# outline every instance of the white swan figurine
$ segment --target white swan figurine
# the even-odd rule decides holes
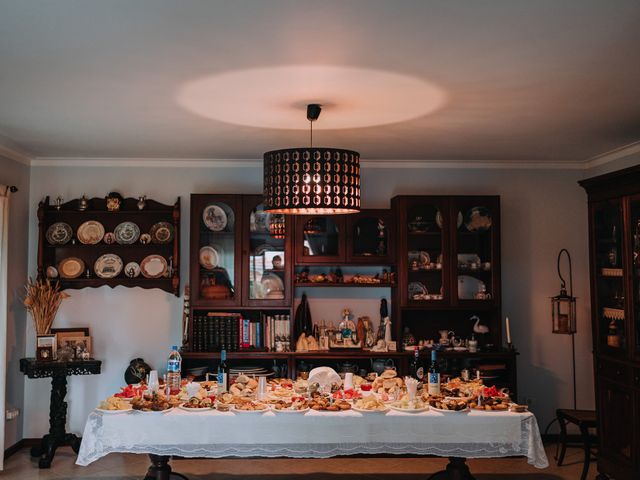
[[[474,315],[470,319],[471,321],[475,320],[475,323],[473,327],[473,331],[476,333],[481,334],[485,334],[489,332],[489,327],[485,325],[480,325],[480,319],[479,317]]]

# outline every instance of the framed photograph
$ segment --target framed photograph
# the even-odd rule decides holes
[[[36,354],[37,360],[42,361],[50,361],[55,360],[55,356],[57,349],[57,339],[55,334],[49,335],[37,335]]]
[[[62,338],[60,348],[67,347],[74,351],[74,358],[77,360],[87,360],[91,358],[92,348],[92,340],[90,336],[68,336]]]
[[[51,328],[51,333],[56,335],[58,347],[62,347],[62,340],[67,337],[76,337],[89,336],[89,327],[71,327],[69,328]]]

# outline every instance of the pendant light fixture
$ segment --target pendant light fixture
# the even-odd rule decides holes
[[[318,119],[321,111],[321,104],[308,104],[307,109],[307,118],[310,122],[310,146],[270,151],[264,154],[264,209],[272,213],[305,215],[312,214],[330,215],[356,213],[360,211],[360,156],[358,152],[343,149],[320,147],[313,147],[313,122]]]

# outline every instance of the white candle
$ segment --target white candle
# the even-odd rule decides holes
[[[507,344],[511,344],[510,324],[509,318],[510,317],[506,317],[506,328]]]

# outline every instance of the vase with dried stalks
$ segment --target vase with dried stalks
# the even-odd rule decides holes
[[[28,312],[30,313],[33,319],[37,338],[37,357],[40,359],[55,359],[56,347],[55,336],[51,336],[51,327],[60,306],[63,300],[70,297],[67,293],[61,290],[58,283],[52,283],[49,279],[33,281],[30,277],[25,288],[26,292],[23,303]],[[47,337],[52,337],[50,343],[46,343]]]

